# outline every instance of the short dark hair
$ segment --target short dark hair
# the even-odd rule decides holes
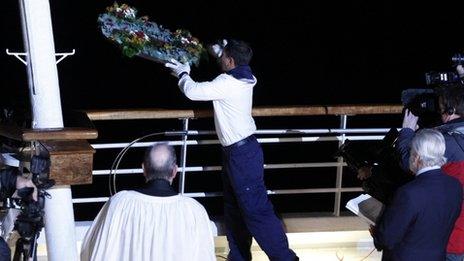
[[[227,55],[228,56],[233,58],[236,66],[243,65],[248,65],[250,62],[252,58],[253,54],[253,52],[250,46],[245,42],[240,40],[239,40],[232,39],[228,40],[227,44],[224,48],[224,50]]]
[[[146,175],[146,180],[148,181],[156,179],[164,179],[168,180],[172,175],[173,170],[176,166],[176,156],[174,148],[166,143],[157,143],[152,146],[145,151],[144,162],[143,161],[144,168]],[[161,160],[158,159],[153,155],[155,152],[162,153],[161,150],[165,150],[166,156]]]
[[[457,114],[464,117],[464,85],[460,83],[448,83],[440,85],[436,90],[436,93],[442,106],[444,106],[445,111],[449,110],[453,110]]]

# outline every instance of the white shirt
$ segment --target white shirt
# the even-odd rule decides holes
[[[252,80],[243,79],[239,80],[227,74],[223,73],[218,76],[213,80],[208,82],[194,82],[191,77],[187,75],[183,77],[179,80],[179,86],[181,90],[189,99],[197,101],[212,101],[214,109],[214,118],[216,131],[220,141],[223,146],[228,146],[253,134],[256,130],[256,126],[252,116],[252,106],[253,88],[256,83],[256,77]]]
[[[104,205],[88,231],[83,241],[81,251],[81,261],[91,260],[96,261],[123,261],[177,261],[181,260],[196,261],[216,261],[213,237],[208,216],[203,206],[194,199],[182,196],[158,197],[150,196],[134,191],[121,191],[115,195]]]

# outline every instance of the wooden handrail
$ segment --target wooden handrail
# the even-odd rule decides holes
[[[71,128],[49,129],[31,130],[33,129],[22,129],[14,126],[4,125],[0,125],[0,136],[20,141],[55,140],[78,140],[95,139],[99,136],[97,130],[88,128]]]
[[[399,105],[337,105],[333,106],[291,106],[269,107],[255,107],[252,112],[253,116],[258,117],[307,116],[328,115],[393,114],[397,114],[401,113],[403,106]],[[213,110],[187,109],[183,109],[179,110],[154,108],[152,109],[129,109],[107,110],[94,110],[86,111],[87,116],[93,121],[110,120],[127,120],[150,119],[167,119],[190,118],[208,118],[213,116]],[[0,125],[0,136],[21,141],[50,140],[73,140],[96,139],[98,135],[97,130],[90,128],[73,128],[51,129],[34,130],[30,129],[22,129],[17,127],[5,125]]]
[[[87,115],[91,121],[106,120],[124,120],[147,119],[166,119],[189,118],[205,118],[214,116],[212,110],[177,110],[161,109],[155,108],[153,109],[132,109],[100,110],[96,110],[86,111]]]
[[[368,114],[397,114],[401,113],[403,105],[336,105],[334,106],[292,106],[270,107],[257,107],[253,109],[252,113],[255,117],[286,116],[305,116],[328,115],[345,115]],[[92,121],[109,120],[127,120],[150,119],[167,119],[190,118],[207,118],[213,116],[213,110],[198,110],[196,109],[186,110],[162,109],[156,108],[151,109],[129,109],[107,110],[94,110],[86,111],[87,115]]]
[[[398,114],[402,113],[403,105],[370,105],[372,106],[366,105],[338,105],[336,106],[327,106],[327,115],[355,115],[378,114]]]

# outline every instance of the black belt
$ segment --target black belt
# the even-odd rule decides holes
[[[256,139],[254,136],[255,135],[251,135],[239,141],[227,146],[224,147],[228,149],[233,148],[237,148],[243,145],[244,145],[249,142]]]

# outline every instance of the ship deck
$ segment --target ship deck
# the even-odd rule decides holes
[[[368,224],[356,216],[345,216],[335,217],[330,215],[330,213],[297,213],[283,215],[283,221],[286,228],[290,246],[297,254],[301,260],[381,260],[381,253],[375,250],[372,239],[368,231]],[[222,260],[226,260],[228,249],[227,239],[223,234],[220,223],[217,223],[217,229],[215,239],[215,250],[218,261]],[[251,248],[254,261],[264,261],[269,260],[266,255],[260,248],[254,240]],[[43,261],[48,260],[47,255],[44,234],[43,232],[39,238],[38,255],[38,260]],[[91,222],[76,222],[76,232],[78,240],[78,249],[83,237]]]

